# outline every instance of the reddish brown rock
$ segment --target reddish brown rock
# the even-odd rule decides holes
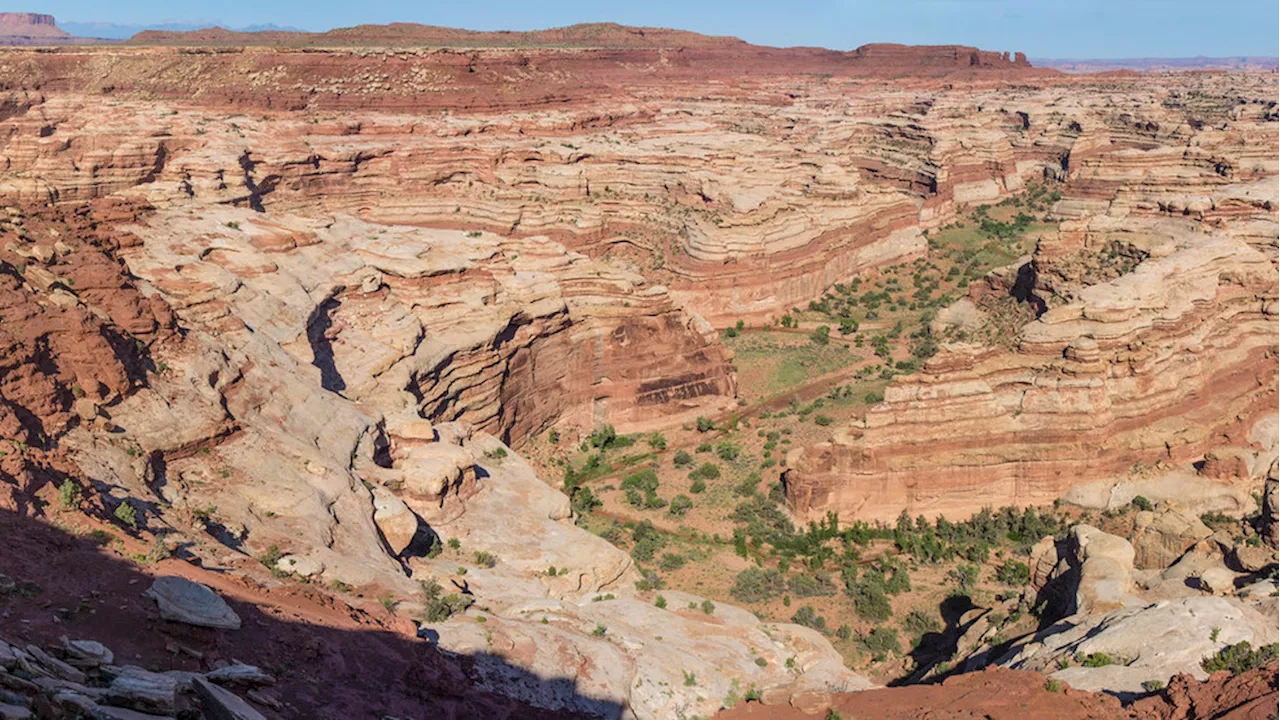
[[[766,718],[785,720],[821,717],[830,709],[848,720],[914,720],[927,718],[1015,720],[1032,717],[1060,720],[1118,720],[1129,717],[1116,699],[1104,695],[1074,691],[1052,692],[1046,688],[1045,678],[1037,673],[993,669],[954,676],[938,684],[890,688],[832,695],[828,704],[815,714],[802,709],[763,705],[759,703],[743,703],[716,715],[727,720]]]
[[[1077,285],[1048,298],[1054,305],[1022,329],[1012,350],[967,344],[947,345],[920,373],[895,380],[885,392],[885,401],[831,441],[793,452],[785,478],[789,506],[802,517],[819,517],[832,509],[849,517],[889,520],[905,508],[909,514],[965,516],[985,505],[1047,503],[1073,487],[1162,462],[1192,463],[1222,436],[1242,431],[1275,406],[1275,266],[1270,260],[1239,240],[1172,230],[1154,256],[1112,281]],[[1151,233],[1157,226],[1139,223],[1140,230]]]

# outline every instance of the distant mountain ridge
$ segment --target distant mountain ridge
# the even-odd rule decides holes
[[[1032,58],[1032,62],[1038,67],[1050,68],[1070,73],[1092,73],[1121,70],[1144,72],[1158,71],[1219,70],[1258,71],[1275,70],[1280,64],[1280,58],[1263,56],[1208,57],[1198,56],[1178,58],[1132,58],[1110,59],[1064,59]]]
[[[60,24],[61,28],[74,36],[119,40],[126,40],[140,32],[151,30],[173,32],[181,32],[199,30],[217,25],[215,21],[193,23],[189,22],[170,22],[146,24],[123,24],[107,22],[88,22],[68,21]],[[298,28],[267,23],[250,25],[231,29],[236,32],[305,32]]]

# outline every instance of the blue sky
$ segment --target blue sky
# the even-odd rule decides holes
[[[53,13],[59,20],[146,24],[170,21],[205,22],[234,26],[270,23],[314,30],[358,24],[401,21],[479,29],[535,29],[595,21],[682,28],[710,34],[734,35],[755,43],[780,46],[813,45],[846,50],[868,42],[974,45],[993,50],[1024,50],[1029,56],[1087,58],[1276,55],[1280,52],[1278,0],[737,0],[649,0],[611,3],[607,0],[386,0],[370,2],[343,0],[189,0],[179,3],[168,0],[29,0],[27,6],[6,9]]]

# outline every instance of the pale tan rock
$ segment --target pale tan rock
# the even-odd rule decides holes
[[[384,488],[375,486],[373,490],[374,511],[374,521],[393,555],[399,555],[411,543],[419,529],[419,519],[402,500]]]
[[[1135,566],[1144,569],[1162,569],[1170,565],[1187,550],[1214,533],[1194,514],[1173,503],[1161,503],[1154,512],[1138,512],[1135,516],[1133,533],[1130,538],[1135,549]]]
[[[1212,567],[1202,572],[1197,578],[1201,589],[1216,595],[1229,595],[1235,592],[1235,586],[1236,574],[1224,567]]]
[[[813,691],[806,691],[793,694],[788,703],[794,708],[807,715],[818,715],[827,710],[831,705],[832,697],[830,693]]]
[[[1106,614],[1073,616],[1048,629],[1015,643],[1007,655],[996,662],[1003,667],[1040,670],[1081,690],[1116,692],[1142,692],[1142,682],[1154,679],[1165,682],[1175,673],[1187,673],[1199,679],[1208,677],[1200,664],[1202,659],[1231,644],[1247,641],[1256,646],[1274,641],[1274,623],[1239,601],[1227,598],[1202,596],[1183,598],[1117,610]],[[1112,665],[1096,668],[1074,666],[1077,653],[1087,656],[1092,653],[1105,653],[1114,660]]]

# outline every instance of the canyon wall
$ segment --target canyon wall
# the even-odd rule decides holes
[[[789,504],[798,515],[816,518],[833,509],[848,518],[888,521],[904,510],[912,515],[963,517],[984,506],[1044,504],[1061,497],[1072,487],[1145,469],[1191,464],[1219,445],[1249,445],[1254,424],[1276,408],[1276,255],[1264,254],[1244,242],[1185,221],[1118,219],[1102,216],[1045,239],[1023,272],[995,276],[984,292],[1016,292],[996,277],[1030,276],[1030,290],[1048,309],[1020,330],[1011,348],[950,342],[915,375],[895,379],[864,419],[837,433],[833,441],[793,451],[784,478]],[[1136,252],[1142,262],[1115,278],[1097,277],[1096,257],[1113,253],[1117,243]],[[1246,473],[1259,478],[1268,468],[1256,467]]]

